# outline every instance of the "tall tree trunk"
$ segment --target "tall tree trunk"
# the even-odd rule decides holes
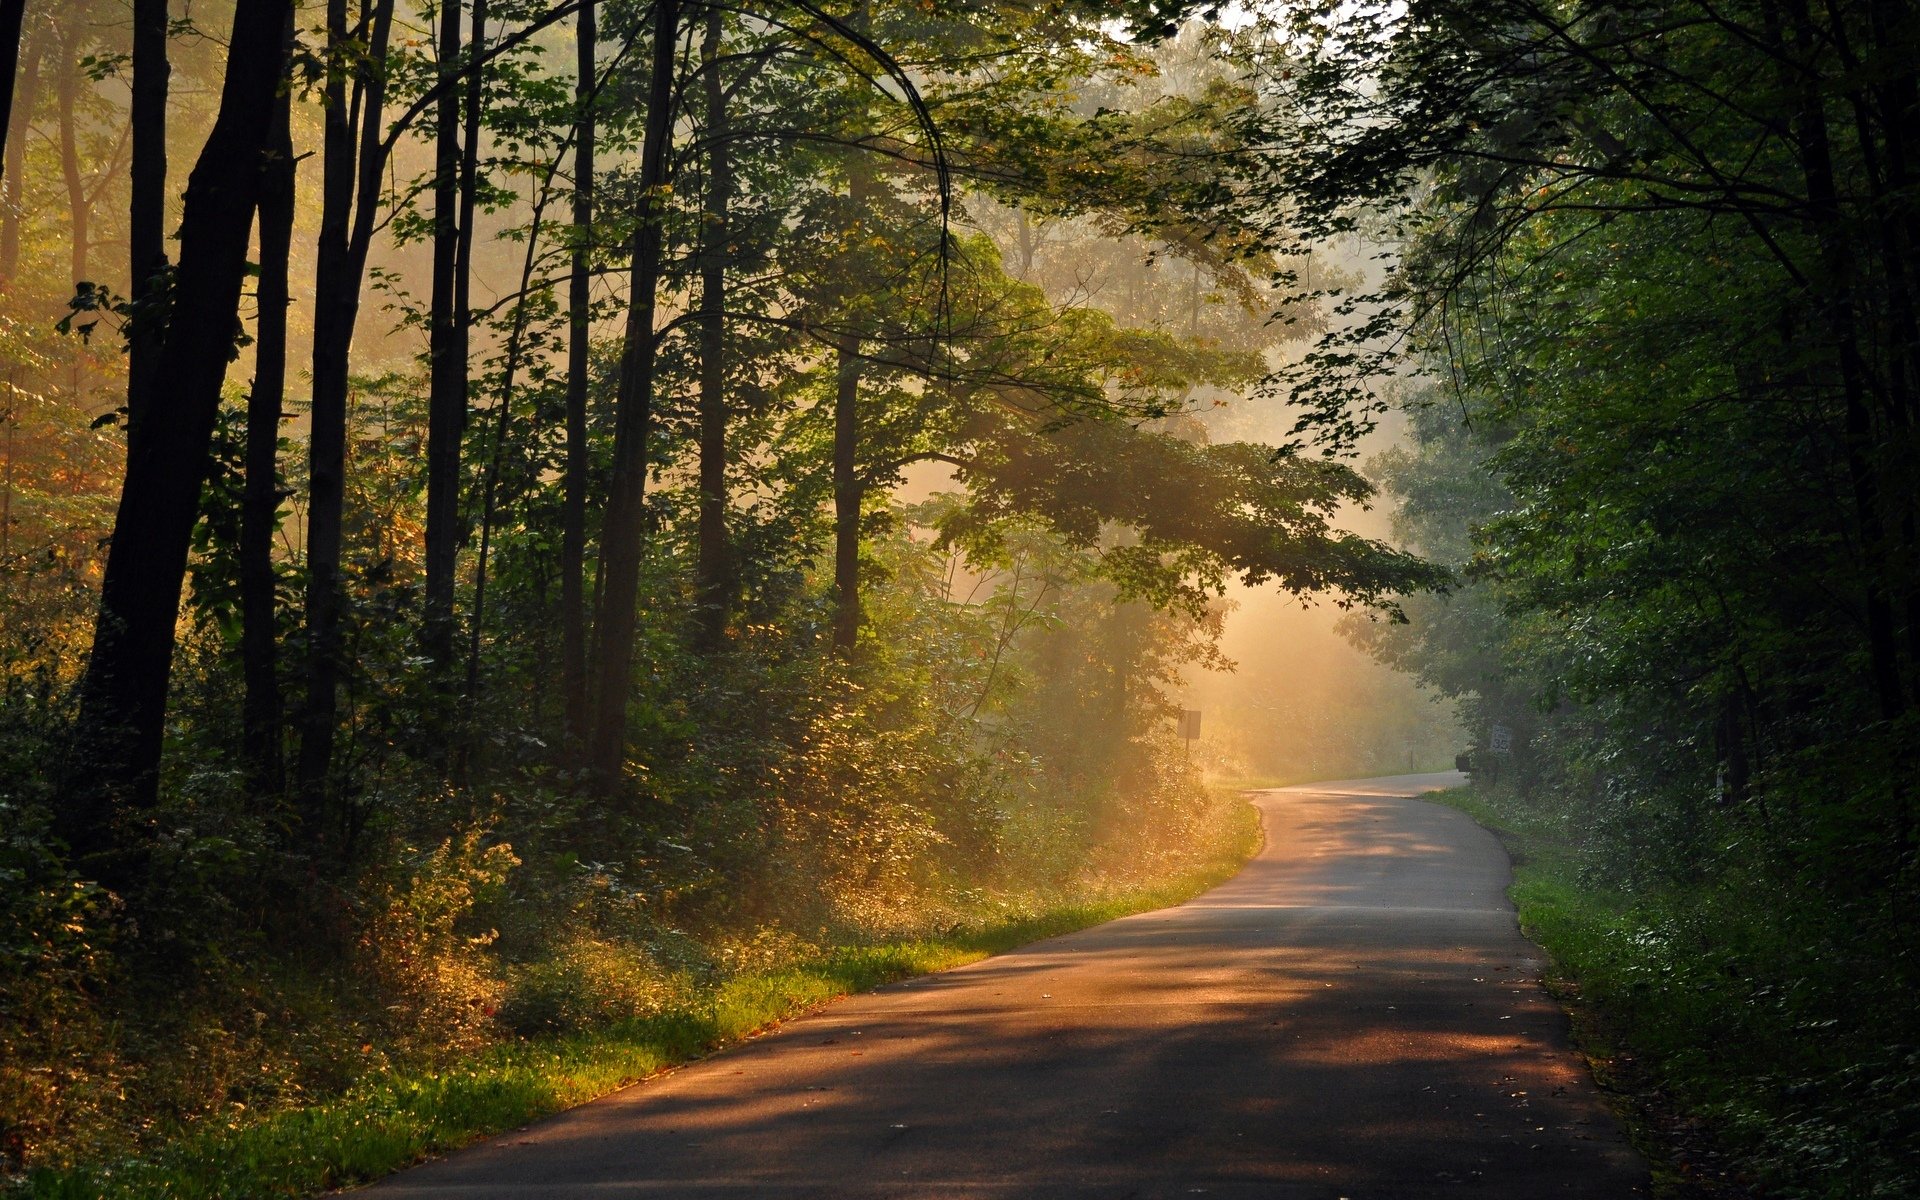
[[[258,795],[276,795],[284,791],[283,706],[277,664],[277,626],[273,545],[280,499],[277,453],[285,387],[291,238],[295,212],[296,166],[290,132],[290,96],[283,94],[276,103],[272,147],[265,165],[258,212],[260,268],[255,349],[255,374],[247,408],[245,475],[239,550],[244,697],[243,704],[243,744],[250,785]]]
[[[316,249],[309,482],[306,618],[308,650],[307,679],[296,779],[311,834],[326,837],[327,785],[336,730],[344,592],[341,571],[350,350],[360,301],[361,286],[382,184],[384,157],[379,151],[385,120],[385,65],[395,0],[367,0],[362,11],[366,48],[350,104],[345,72],[331,72],[325,87],[321,223]],[[356,28],[348,22],[348,0],[327,0],[328,58],[341,63],[357,53]],[[359,146],[351,118],[360,113]]]
[[[859,332],[852,328],[851,306],[847,306],[849,326],[837,339],[832,458],[832,479],[835,516],[835,607],[831,643],[838,655],[850,655],[855,647],[862,618],[860,602],[860,526],[864,487],[857,470],[861,435],[858,403],[862,369]],[[862,152],[856,149],[848,166],[848,192],[854,225],[864,222],[875,191],[871,169]],[[864,34],[869,19],[868,0],[858,0],[848,24]]]
[[[25,0],[0,0],[0,175],[4,175],[7,157],[7,135],[11,125],[11,116],[25,10]]]
[[[703,52],[703,82],[708,150],[708,175],[702,231],[701,308],[699,319],[700,387],[699,416],[699,501],[696,574],[699,642],[709,652],[721,645],[732,602],[732,566],[726,526],[727,500],[727,425],[725,341],[726,270],[729,251],[728,213],[733,180],[728,139],[730,130],[719,60],[723,35],[723,10],[714,6],[707,11]]]
[[[652,63],[639,184],[640,197],[632,243],[629,307],[617,401],[613,463],[601,540],[601,598],[595,626],[598,679],[588,762],[602,787],[612,787],[618,780],[624,756],[626,712],[637,623],[638,585],[644,527],[645,476],[657,345],[654,324],[663,248],[663,231],[660,209],[667,177],[680,5],[677,0],[655,0]]]
[[[558,159],[549,169],[534,202],[517,291],[523,299],[516,306],[507,344],[492,444],[482,489],[478,547],[473,576],[473,607],[469,630],[465,694],[470,697],[479,695],[481,651],[483,637],[492,535],[496,517],[499,480],[505,469],[505,457],[512,412],[512,398],[525,343],[529,314],[529,295],[540,250],[540,236]]]
[[[860,582],[861,511],[864,499],[864,483],[859,474],[860,428],[859,391],[863,371],[858,330],[848,329],[837,340],[832,457],[832,478],[835,515],[835,606],[831,646],[843,656],[853,652],[862,620]],[[865,159],[856,158],[849,166],[849,193],[856,222],[863,220],[866,206],[872,202],[876,187]]]
[[[587,402],[589,386],[593,196],[595,164],[596,16],[594,0],[584,0],[577,18],[576,103],[578,107],[572,208],[573,240],[569,286],[568,369],[565,406],[566,435],[561,562],[561,619],[562,685],[568,759],[577,761],[588,727],[588,687],[585,590],[586,494],[588,485]]]
[[[479,146],[484,95],[484,71],[476,66],[462,87],[463,127],[459,187],[459,233],[454,302],[462,360],[468,358],[473,320],[471,301],[472,264]],[[511,411],[511,396],[525,320],[523,300],[510,340],[492,454],[489,458],[483,487],[481,548],[474,576],[475,591],[465,688],[467,696],[477,694],[486,569],[497,483]],[[484,50],[488,0],[473,0],[469,40],[471,55],[477,61]],[[535,206],[533,225],[529,232],[519,294],[526,296],[544,197]],[[463,423],[467,414],[463,404]]]
[[[61,815],[62,833],[83,856],[113,847],[116,804],[148,809],[156,798],[170,667],[182,585],[225,374],[234,347],[250,232],[285,65],[285,32],[293,0],[257,0],[237,7],[218,116],[188,181],[179,231],[180,255],[173,306],[151,410],[129,427],[127,466],[105,569],[93,648],[79,688],[80,711],[75,730],[75,781]],[[118,883],[127,864],[106,861],[100,877]]]
[[[166,259],[164,222],[167,175],[166,110],[169,86],[168,35],[168,0],[134,0],[130,123],[132,139],[129,211],[129,295],[138,314],[128,327],[128,410],[137,418],[152,393],[161,332],[150,310]]]
[[[1804,0],[1793,0],[1787,6],[1794,50],[1804,63],[1793,124],[1820,270],[1814,277],[1822,293],[1813,297],[1838,365],[1844,406],[1842,441],[1863,556],[1862,588],[1869,642],[1869,673],[1883,718],[1897,718],[1907,707],[1893,605],[1888,594],[1887,524],[1875,468],[1875,408],[1885,409],[1870,392],[1868,367],[1860,350],[1856,290],[1860,279],[1842,214],[1832,159],[1830,133],[1824,108],[1825,92],[1817,75],[1817,47],[1825,40],[1813,23]]]
[[[70,217],[70,278],[75,285],[89,280],[90,236],[90,201],[87,195],[79,158],[77,118],[75,108],[82,79],[80,52],[87,30],[81,10],[69,14],[60,49],[61,63],[56,95],[62,175],[67,192]]]
[[[862,364],[859,356],[860,338],[856,331],[841,333],[836,350],[836,387],[833,416],[832,479],[835,514],[835,605],[831,644],[840,655],[850,654],[855,647],[861,622],[860,588],[860,515],[864,491],[857,470],[860,435],[858,398]]]
[[[24,205],[24,179],[26,135],[39,94],[43,62],[50,37],[46,23],[38,21],[28,43],[24,64],[20,66],[18,90],[8,94],[19,117],[4,126],[5,155],[0,174],[0,289],[7,288],[17,271],[20,248],[20,229]]]
[[[436,677],[450,670],[453,659],[453,597],[457,554],[461,447],[466,419],[468,368],[457,299],[461,233],[459,216],[462,157],[459,137],[462,112],[460,88],[447,87],[438,98],[436,122],[436,161],[430,317],[430,379],[426,465],[425,580],[424,646]],[[439,59],[442,82],[461,68],[461,6],[458,0],[440,0]]]

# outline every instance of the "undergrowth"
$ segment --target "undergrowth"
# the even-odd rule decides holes
[[[155,1197],[201,1200],[307,1196],[379,1177],[426,1157],[555,1113],[739,1041],[837,998],[911,976],[957,967],[1030,942],[1187,899],[1233,875],[1259,844],[1254,810],[1227,793],[1216,792],[1200,834],[1185,854],[1162,856],[1147,871],[1090,877],[1051,892],[973,897],[973,917],[912,937],[820,947],[763,937],[728,954],[735,967],[698,980],[653,969],[654,988],[634,987],[632,964],[602,946],[598,958],[575,955],[566,989],[564,1024],[577,1031],[506,1037],[431,1069],[396,1065],[372,1071],[335,1094],[262,1114],[239,1113],[182,1127],[151,1153],[117,1162],[29,1172],[9,1190],[23,1200],[110,1200]],[[608,994],[650,1007],[644,1015],[624,1015],[597,1023],[582,1010]]]
[[[1600,1080],[1625,1101],[1636,1138],[1654,1162],[1657,1193],[1670,1197],[1777,1197],[1795,1200],[1889,1200],[1920,1195],[1920,1049],[1897,931],[1897,917],[1798,892],[1762,861],[1722,867],[1688,881],[1623,882],[1557,812],[1499,792],[1464,789],[1436,795],[1500,834],[1515,858],[1514,899],[1523,929],[1550,955],[1554,986],[1574,1015],[1577,1035]]]

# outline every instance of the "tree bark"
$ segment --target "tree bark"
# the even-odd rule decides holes
[[[588,729],[588,687],[585,590],[586,498],[588,483],[587,404],[590,366],[591,264],[592,260],[595,151],[596,10],[593,0],[585,0],[577,17],[576,103],[578,108],[572,209],[573,241],[569,287],[568,369],[565,406],[566,436],[561,563],[562,686],[568,759],[577,761]]]
[[[844,656],[850,654],[856,645],[862,618],[860,602],[860,520],[863,491],[857,468],[860,437],[858,397],[862,363],[859,354],[860,338],[856,331],[841,334],[836,351],[836,385],[833,428],[832,477],[835,514],[835,605],[832,636],[833,650]]]
[[[493,529],[497,512],[498,483],[505,467],[505,456],[511,419],[513,392],[522,358],[529,315],[528,305],[524,299],[517,305],[508,338],[491,449],[483,484],[479,529],[479,541],[474,568],[472,616],[469,627],[465,694],[470,697],[479,695],[481,652],[486,611],[486,595]],[[554,174],[550,167],[533,207],[517,292],[522,297],[529,295],[540,249],[540,235]]]
[[[1875,406],[1870,392],[1868,370],[1860,349],[1855,290],[1859,283],[1856,264],[1842,218],[1822,89],[1814,73],[1814,47],[1821,40],[1803,0],[1794,0],[1786,8],[1793,25],[1793,47],[1807,65],[1799,88],[1793,126],[1821,270],[1816,277],[1823,294],[1812,296],[1836,356],[1844,405],[1842,441],[1863,556],[1862,586],[1869,645],[1869,672],[1883,718],[1890,720],[1902,715],[1907,705],[1893,605],[1889,597],[1887,527],[1879,482],[1875,477]]]
[[[629,307],[617,401],[613,465],[601,537],[601,598],[595,626],[595,659],[600,675],[595,695],[588,763],[603,788],[616,785],[624,757],[626,712],[637,623],[638,586],[644,524],[645,478],[656,352],[654,321],[663,250],[663,233],[660,209],[667,176],[680,4],[675,0],[655,0],[651,77],[639,183],[640,197],[632,241]]]
[[[39,94],[42,64],[50,35],[44,22],[38,22],[28,43],[25,60],[18,73],[18,91],[8,91],[19,120],[9,120],[2,130],[5,143],[3,168],[0,172],[0,290],[9,286],[17,270],[20,247],[20,227],[24,202],[24,161],[27,131]]]
[[[153,392],[161,331],[156,326],[155,314],[149,312],[167,265],[164,228],[167,174],[166,115],[169,81],[167,0],[134,0],[130,123],[132,139],[129,210],[129,295],[137,313],[127,329],[128,373],[127,402],[129,412],[136,420]]]
[[[317,242],[309,451],[308,586],[305,602],[308,648],[307,681],[296,778],[311,833],[325,837],[328,779],[336,730],[342,617],[344,608],[341,567],[350,351],[383,176],[384,156],[378,152],[384,124],[385,64],[395,0],[370,0],[362,12],[366,29],[366,64],[354,84],[355,99],[350,105],[346,75],[333,71],[325,86],[321,223]],[[354,28],[348,24],[348,0],[327,0],[328,56],[337,58],[355,52]],[[356,147],[351,115],[357,110],[362,120]]]
[[[8,133],[11,127],[11,118],[25,9],[25,0],[0,0],[0,175],[4,175],[7,163]]]
[[[61,814],[62,833],[81,856],[115,847],[115,807],[149,808],[156,799],[168,684],[182,585],[226,369],[234,347],[251,227],[285,63],[284,36],[293,0],[260,0],[237,7],[218,116],[191,174],[184,199],[173,315],[166,332],[152,411],[129,428],[127,466],[105,569],[93,648],[79,689],[80,707],[75,736],[75,783]],[[101,877],[112,883],[124,878],[124,862],[103,861]]]
[[[87,30],[80,11],[70,14],[61,40],[60,53],[61,61],[56,96],[62,176],[67,191],[70,219],[70,279],[76,285],[89,280],[90,236],[90,202],[81,173],[75,107],[81,82],[80,49]]]
[[[703,83],[708,143],[708,177],[702,226],[701,307],[699,318],[700,389],[699,414],[699,500],[696,575],[697,630],[701,649],[710,652],[722,645],[732,602],[732,564],[727,532],[727,408],[725,390],[725,317],[729,203],[733,183],[726,98],[719,66],[724,16],[718,7],[708,9],[703,50]]]
[[[859,392],[863,371],[858,331],[848,330],[840,335],[836,348],[836,384],[833,419],[832,477],[835,518],[835,605],[831,645],[841,656],[852,654],[863,619],[860,600],[861,513],[865,488],[858,469],[861,435]],[[849,192],[856,201],[864,201],[871,196],[871,182],[857,165]]]
[[[290,132],[290,96],[283,94],[276,102],[272,147],[265,163],[258,212],[260,266],[254,378],[247,409],[245,476],[239,551],[243,676],[243,746],[250,785],[258,795],[278,795],[285,787],[283,741],[284,706],[278,677],[276,604],[273,544],[281,495],[277,470],[278,437],[284,404],[291,239],[295,212],[296,166]]]
[[[453,601],[458,542],[459,476],[467,403],[467,357],[463,339],[465,327],[458,314],[462,156],[460,144],[461,88],[447,87],[437,101],[433,248],[430,311],[430,380],[426,461],[425,580],[424,647],[436,677],[450,669],[453,659]],[[458,0],[440,0],[439,57],[443,82],[459,69],[461,54],[461,6]]]
[[[862,619],[860,600],[860,531],[864,486],[857,469],[861,434],[858,402],[862,368],[859,352],[861,337],[852,327],[839,336],[836,348],[836,372],[832,456],[832,479],[835,514],[835,606],[831,645],[841,657],[853,653]],[[857,148],[848,166],[848,193],[855,226],[864,220],[866,206],[872,202],[874,185],[869,165]],[[860,0],[848,21],[856,29],[864,33],[869,14],[866,0]]]

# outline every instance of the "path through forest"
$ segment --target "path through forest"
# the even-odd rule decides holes
[[[983,962],[844,1001],[747,1045],[387,1181],[371,1190],[382,1200],[506,1197],[1238,1197],[1382,1200],[1636,1196],[1646,1194],[1646,1174],[1570,1049],[1563,1015],[1538,984],[1539,952],[1521,937],[1505,897],[1510,865],[1497,841],[1454,810],[1409,797],[1459,780],[1443,774],[1309,785],[1260,793],[1267,845],[1237,878],[1190,903],[1050,940]]]

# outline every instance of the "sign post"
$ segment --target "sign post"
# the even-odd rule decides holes
[[[1191,757],[1192,743],[1200,736],[1201,711],[1183,709],[1180,714],[1178,724],[1179,735],[1186,741],[1187,757]]]

